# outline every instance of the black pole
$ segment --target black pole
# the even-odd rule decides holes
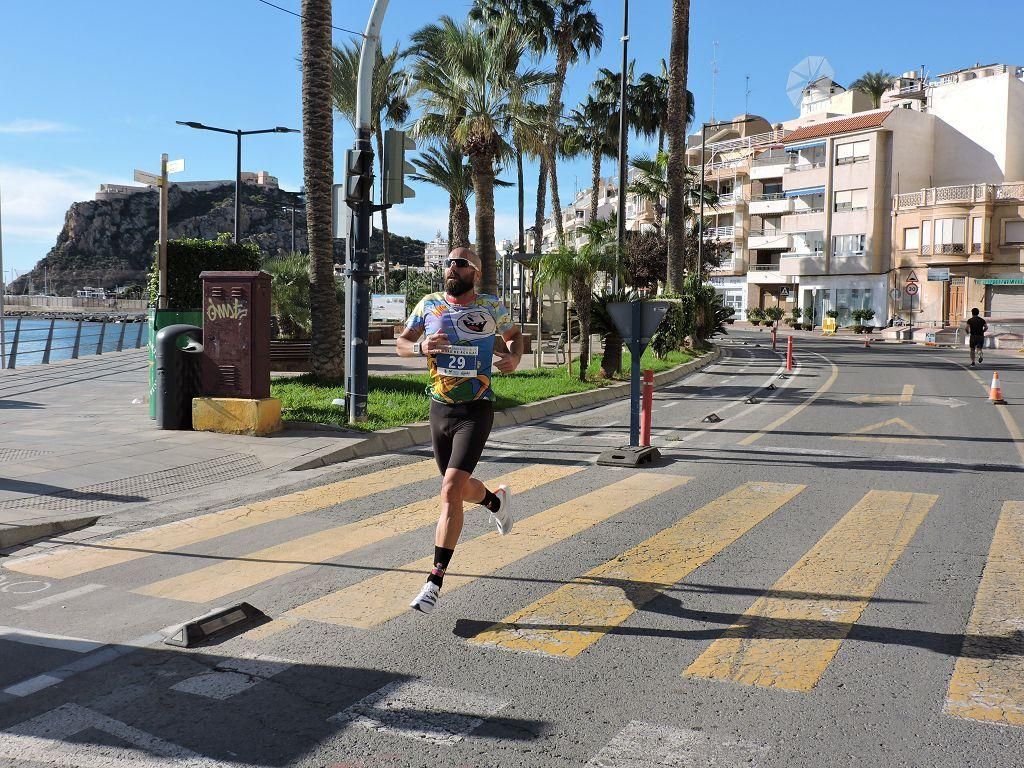
[[[705,178],[706,156],[706,130],[708,123],[702,124],[700,185],[698,190],[699,198],[698,244],[698,250],[696,268],[697,279],[700,283],[702,265],[704,233],[704,198]]]
[[[351,347],[348,351],[350,363],[346,392],[349,423],[364,422],[367,416],[368,370],[368,353],[367,344],[369,331],[370,299],[368,280],[370,276],[369,251],[373,205],[369,186],[365,186],[361,200],[354,204],[351,238],[353,247],[349,249],[350,261],[348,272],[348,300],[346,304],[347,321],[350,329]],[[369,153],[369,167],[373,168],[373,151],[369,130],[359,130],[355,144],[355,150]]]
[[[234,241],[236,245],[239,241],[240,211],[241,161],[242,156],[241,152],[242,132],[240,129],[235,132],[237,141],[236,162],[236,178],[235,189],[234,212]]]
[[[519,325],[524,327],[526,315],[525,271],[523,263],[519,262]]]
[[[626,198],[626,182],[628,159],[624,156],[626,135],[628,128],[626,102],[626,84],[628,60],[628,22],[629,0],[623,0],[622,66],[620,82],[620,94],[619,142],[618,151],[619,157],[618,180],[618,209],[616,243],[616,267],[613,283],[613,290],[618,293],[619,287],[619,266],[624,245],[625,234]],[[596,190],[592,190],[592,194],[596,194]]]
[[[295,252],[295,208],[294,204],[291,208],[291,253],[294,254]]]

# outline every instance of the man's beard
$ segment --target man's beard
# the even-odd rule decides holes
[[[474,286],[473,280],[467,281],[456,275],[447,277],[445,281],[445,289],[448,294],[455,297],[459,297],[473,290]]]

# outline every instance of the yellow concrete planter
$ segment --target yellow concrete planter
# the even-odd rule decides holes
[[[275,433],[283,428],[281,420],[281,401],[276,398],[253,399],[204,397],[192,399],[192,413],[193,429],[200,431],[209,431],[228,434],[263,435]]]

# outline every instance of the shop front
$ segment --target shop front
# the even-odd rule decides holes
[[[708,282],[722,299],[723,305],[734,309],[736,318],[745,318],[746,302],[746,276],[713,276],[708,279]]]
[[[839,327],[854,325],[852,314],[855,310],[870,309],[875,313],[873,324],[879,326],[885,325],[888,320],[887,314],[888,281],[886,275],[866,275],[858,278],[819,276],[801,277],[799,294],[801,307],[813,307],[814,313],[813,323],[819,326],[829,310],[836,310],[836,320]]]

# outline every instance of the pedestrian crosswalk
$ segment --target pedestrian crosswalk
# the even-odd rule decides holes
[[[464,614],[466,587],[496,574],[513,582],[528,564],[553,555],[587,532],[652,507],[672,508],[671,521],[659,531],[635,536],[614,558],[584,552],[551,590],[478,620],[464,641],[483,653],[525,652],[571,663],[601,649],[604,638],[634,621],[652,602],[743,539],[776,527],[776,518],[810,490],[803,484],[751,481],[705,495],[701,481],[665,470],[608,471],[585,464],[527,464],[488,478],[488,484],[507,483],[517,491],[517,521],[511,536],[501,537],[493,531],[461,541],[442,592],[441,613]],[[436,516],[437,469],[432,460],[418,462],[82,546],[59,548],[3,564],[7,570],[45,579],[69,579],[65,593],[87,600],[109,596],[118,574],[130,573],[134,598],[181,603],[187,618],[195,613],[195,605],[247,598],[253,590],[272,588],[278,579],[307,569],[310,582],[319,578],[318,566],[393,546],[405,535],[420,529],[427,550]],[[799,557],[778,565],[782,574],[769,589],[713,628],[718,636],[679,643],[678,675],[703,684],[742,685],[807,693],[818,686],[865,611],[940,499],[937,495],[904,490],[864,489],[853,494],[849,505],[833,509],[834,523]],[[1024,501],[1008,501],[1002,508],[945,700],[936,704],[949,716],[1024,726]],[[431,563],[431,557],[405,562],[399,554],[356,582],[299,592],[266,626],[252,632],[261,639],[313,622],[375,632],[394,620],[430,621],[407,610]],[[289,519],[298,532],[286,540],[244,551],[235,540],[241,532]],[[227,547],[216,563],[178,558],[176,570],[117,568],[148,557],[156,564],[210,542]],[[319,530],[312,512],[340,508],[348,522]],[[382,503],[361,515],[355,501],[385,498],[405,502],[381,513]],[[181,563],[200,565],[181,574]]]

